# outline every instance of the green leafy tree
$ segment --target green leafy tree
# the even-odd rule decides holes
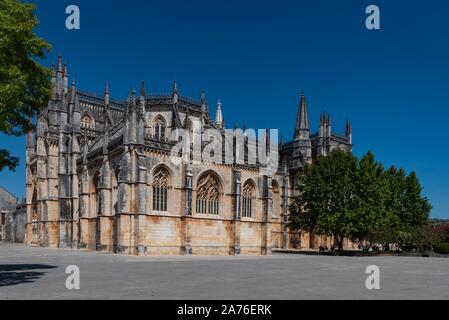
[[[431,243],[435,241],[436,239],[435,235],[432,233],[430,224],[422,224],[424,225],[406,226],[402,226],[397,232],[397,242],[404,251],[410,251],[416,249],[416,250],[425,251],[430,250],[431,246]]]
[[[356,170],[357,164],[357,159],[349,153],[339,150],[333,150],[329,156],[319,156],[314,164],[306,166],[298,181],[299,196],[295,198],[291,205],[290,226],[294,229],[300,229],[319,234],[334,235],[339,250],[343,250],[343,237],[351,236],[359,232],[359,226],[357,210]]]
[[[359,160],[349,153],[340,150],[336,150],[326,157],[320,155],[313,164],[307,165],[302,173],[298,177],[297,185],[299,192],[292,203],[290,209],[290,228],[297,230],[302,230],[318,234],[334,235],[341,251],[343,237],[356,238],[361,241],[366,240],[372,243],[397,243],[406,248],[419,248],[429,243],[430,228],[428,221],[431,206],[427,198],[421,196],[422,188],[414,171],[406,177],[405,170],[392,167],[385,171],[381,163],[375,160],[374,155],[370,152]]]
[[[388,203],[389,187],[388,182],[384,176],[384,170],[383,166],[380,162],[376,161],[373,153],[369,152],[358,161],[357,174],[357,193],[358,205],[357,209],[359,228],[359,233],[356,238],[363,239],[367,234],[378,230],[382,230],[394,226],[397,222],[397,216],[392,212],[388,210]]]
[[[402,218],[404,210],[405,179],[406,177],[405,172],[402,168],[398,170],[395,166],[391,166],[388,170],[383,173],[383,179],[387,186],[386,195],[385,193],[386,200],[385,204],[387,212],[395,217],[395,223],[389,227],[399,227],[403,222]]]
[[[50,70],[41,66],[35,59],[45,57],[51,47],[46,41],[35,35],[34,30],[38,23],[37,18],[34,14],[35,4],[23,3],[17,0],[1,0],[0,5],[0,132],[7,135],[19,136],[33,129],[32,119],[45,107],[51,95],[52,89],[50,78]],[[11,156],[8,150],[1,149],[0,154],[0,170],[6,167],[12,170],[18,165],[18,158]]]
[[[419,226],[424,225],[429,223],[429,215],[432,208],[430,203],[427,198],[422,196],[422,188],[417,177],[416,173],[412,171],[405,179],[404,206],[403,215],[402,217],[404,224],[411,226]]]
[[[406,177],[404,169],[397,169],[395,166],[391,166],[388,170],[384,172],[384,179],[388,186],[388,191],[386,195],[387,200],[386,205],[387,210],[397,218],[396,227],[402,226],[404,221],[403,217],[405,208],[404,209],[405,189],[405,181]]]

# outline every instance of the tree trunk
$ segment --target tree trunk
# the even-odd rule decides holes
[[[343,250],[343,238],[345,237],[341,236],[336,236],[337,246],[338,248],[338,252],[342,252]]]

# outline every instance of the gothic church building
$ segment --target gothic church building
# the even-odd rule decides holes
[[[170,254],[270,254],[272,249],[279,248],[317,249],[320,245],[330,247],[333,243],[333,237],[291,231],[288,227],[288,205],[295,192],[294,178],[297,172],[320,155],[327,155],[334,147],[352,152],[352,129],[348,121],[344,135],[332,132],[331,120],[328,115],[321,115],[318,133],[311,133],[305,95],[301,94],[293,141],[278,144],[279,164],[275,173],[265,175],[261,163],[239,163],[225,160],[229,155],[223,154],[222,161],[211,161],[202,158],[202,153],[193,144],[189,162],[177,166],[169,159],[175,142],[170,139],[172,131],[178,128],[192,129],[192,123],[199,123],[198,132],[213,128],[224,134],[225,127],[220,101],[217,105],[215,118],[211,117],[204,93],[198,100],[181,96],[175,83],[172,93],[153,95],[146,93],[143,84],[139,93],[132,92],[126,101],[118,101],[111,98],[107,84],[102,97],[78,90],[74,82],[69,88],[67,67],[60,58],[51,78],[55,91],[47,106],[37,118],[36,132],[27,134],[26,155],[26,206],[27,210],[26,241],[29,246],[84,248],[101,251],[137,255]],[[200,142],[199,149],[204,147],[204,141]],[[344,245],[352,246],[349,240]]]

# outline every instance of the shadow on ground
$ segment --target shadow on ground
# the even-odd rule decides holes
[[[11,286],[20,284],[25,283],[30,283],[35,281],[44,275],[47,272],[38,271],[36,270],[40,270],[57,268],[56,266],[41,264],[8,264],[4,265],[0,265],[0,287]]]

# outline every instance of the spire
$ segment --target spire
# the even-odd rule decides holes
[[[201,99],[200,97],[201,104],[201,108],[203,113],[206,112],[206,102],[205,93],[203,89],[201,92]]]
[[[55,67],[54,63],[52,63],[51,68],[51,82],[54,89],[56,86],[56,80]]]
[[[74,93],[74,112],[80,112],[80,108],[79,95],[76,93]]]
[[[331,137],[332,133],[331,128],[331,119],[330,114],[327,115],[326,126],[326,135],[327,137]]]
[[[125,100],[124,116],[126,116],[128,112],[130,99],[130,91],[128,91],[128,94]]]
[[[80,108],[79,97],[77,93],[76,84],[75,78],[74,80],[73,78],[70,93],[70,98],[69,103],[71,112],[70,115],[70,121],[72,125],[74,132],[79,132],[80,128]]]
[[[346,121],[346,131],[345,129],[346,135],[348,135],[352,133],[352,127],[350,122],[348,118]]]
[[[144,123],[145,121],[145,113],[146,109],[145,102],[145,85],[144,81],[142,81],[139,99],[138,106],[138,119],[143,121]]]
[[[176,104],[178,103],[178,87],[177,82],[175,79],[173,86],[173,103]]]
[[[145,97],[145,85],[144,81],[142,81],[141,86],[140,95],[141,97]]]
[[[76,87],[76,82],[74,78],[72,81],[71,92],[70,99],[70,103],[74,104],[75,103]]]
[[[203,89],[201,92],[201,102],[204,103],[205,103],[206,98],[205,97],[205,92]]]
[[[69,86],[68,79],[68,71],[67,64],[65,61],[64,65],[63,76],[63,87],[64,85],[63,89],[64,93],[67,93],[68,91],[68,84]]]
[[[308,113],[306,99],[304,92],[303,90],[301,93],[301,97],[298,109],[294,138],[296,139],[303,138],[309,138],[309,129],[310,131],[309,124]]]
[[[106,111],[109,107],[110,103],[110,99],[109,90],[108,82],[107,80],[105,84],[104,101],[104,107]]]
[[[321,113],[320,115],[319,130],[319,137],[323,137],[325,134],[325,114]]]
[[[132,90],[125,102],[125,123],[123,143],[126,145],[131,143],[132,144],[137,143],[137,117],[136,110],[137,112],[136,97],[136,91]]]
[[[108,130],[109,124],[114,125],[114,121],[111,114],[110,107],[110,94],[108,81],[106,81],[105,86],[104,100],[103,119],[105,124],[104,129],[106,131]]]
[[[131,113],[132,109],[132,91],[130,91],[129,90],[128,95],[125,101],[125,115],[127,116]]]
[[[220,99],[219,99],[217,103],[217,106],[215,120],[216,125],[218,125],[220,127],[224,126],[223,125],[223,119],[221,107],[222,105]]]
[[[346,123],[346,130],[345,130],[347,142],[351,145],[352,145],[352,127],[350,122],[348,118],[347,120]]]
[[[61,94],[64,92],[66,92],[66,77],[64,73],[62,63],[62,58],[60,54],[58,57],[57,69],[56,76],[56,87],[55,91],[57,94]]]
[[[131,93],[131,106],[133,107],[133,111],[135,110],[136,104],[136,91],[134,88]]]
[[[60,53],[58,56],[57,72],[60,73],[64,72],[63,71],[62,64],[62,57]]]

